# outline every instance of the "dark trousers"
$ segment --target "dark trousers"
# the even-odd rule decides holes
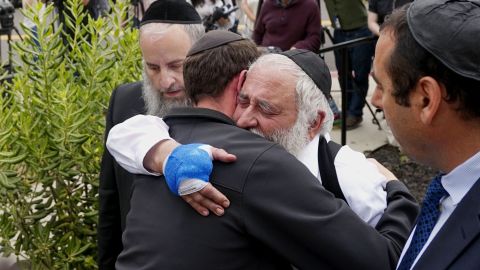
[[[369,75],[371,68],[372,58],[374,51],[374,43],[366,43],[364,44],[347,49],[348,65],[347,76],[347,85],[343,86],[343,77],[345,73],[343,63],[342,55],[340,50],[335,50],[335,59],[340,85],[342,91],[347,91],[347,104],[348,108],[347,115],[356,116],[358,117],[363,115],[363,108],[365,104],[365,99],[368,91],[369,79]],[[334,32],[334,43],[339,43],[363,37],[371,36],[371,33],[367,27],[362,27],[357,29],[349,31],[345,31],[337,29]]]

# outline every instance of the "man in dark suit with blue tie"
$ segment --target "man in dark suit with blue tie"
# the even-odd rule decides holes
[[[378,85],[372,100],[373,104],[383,109],[387,121],[404,152],[416,160],[440,170],[441,174],[434,179],[429,186],[423,202],[421,213],[402,253],[397,269],[436,269],[480,269],[480,52],[478,42],[480,34],[480,1],[476,0],[447,1],[443,0],[421,0],[397,11],[384,23],[377,45],[374,63],[374,77]]]

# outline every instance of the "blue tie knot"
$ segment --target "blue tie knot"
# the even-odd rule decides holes
[[[441,198],[442,198],[449,195],[447,191],[444,189],[441,183],[441,179],[442,175],[438,175],[433,179],[429,185],[423,202],[422,208],[422,212],[421,216],[423,214],[424,210],[435,209],[439,210],[438,209],[439,203]]]

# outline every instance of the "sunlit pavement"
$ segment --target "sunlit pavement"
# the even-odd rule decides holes
[[[353,149],[361,152],[374,150],[379,147],[387,143],[387,137],[384,130],[379,130],[377,125],[373,124],[372,119],[373,119],[372,115],[365,105],[363,112],[363,122],[356,128],[351,130],[347,130],[346,136],[348,145]],[[336,72],[332,72],[332,95],[337,103],[338,107],[341,108],[341,94]],[[341,130],[339,126],[333,130],[331,134],[333,140],[339,143],[341,142]],[[375,87],[375,82],[370,76],[369,89],[367,100],[370,104],[370,99]],[[381,124],[384,124],[383,113],[377,113],[376,115]],[[373,111],[375,111],[375,107],[371,106]]]

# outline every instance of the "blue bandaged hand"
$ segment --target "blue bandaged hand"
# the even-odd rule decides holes
[[[201,190],[208,183],[210,174],[213,168],[212,159],[211,146],[204,144],[189,144],[177,146],[167,158],[163,169],[167,184],[172,193],[179,195],[186,195]]]

